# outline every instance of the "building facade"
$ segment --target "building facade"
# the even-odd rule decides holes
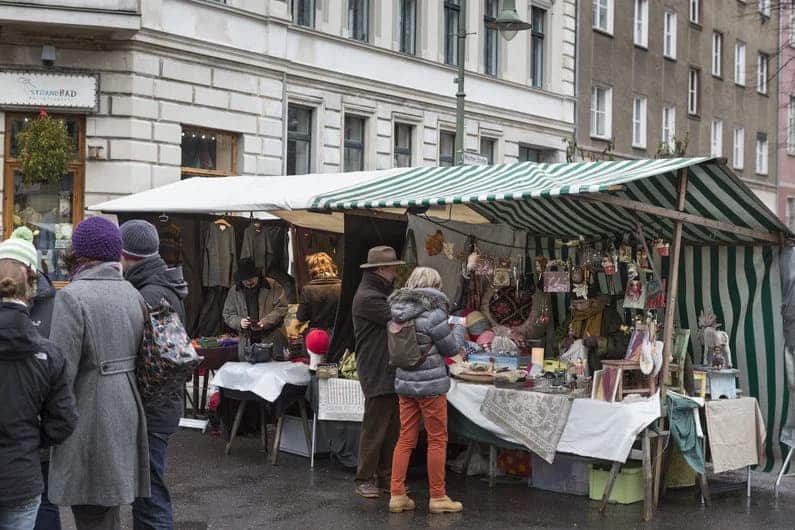
[[[577,54],[577,142],[583,152],[597,155],[609,151],[619,158],[652,158],[665,151],[677,151],[676,141],[687,141],[687,156],[709,155],[726,158],[729,165],[773,211],[777,211],[778,157],[778,89],[777,78],[779,10],[766,1],[722,0],[594,0],[580,3]]]
[[[0,90],[0,168],[3,172],[3,224],[6,235],[16,225],[46,226],[55,236],[37,241],[57,271],[60,247],[87,205],[166,184],[191,176],[278,175],[351,171],[452,163],[455,125],[456,34],[461,17],[460,0],[145,0],[31,0],[0,3],[0,84],[14,90]],[[501,7],[496,0],[469,0],[467,16],[465,150],[484,154],[490,162],[525,160],[560,161],[566,156],[562,138],[573,134],[575,0],[517,1],[519,16],[534,21],[534,30],[518,34],[510,43],[484,25]],[[78,150],[68,176],[58,185],[26,185],[19,170],[16,135],[41,107],[66,119]]]
[[[787,2],[781,2],[780,23],[781,30],[778,75],[776,79],[779,88],[778,95],[779,100],[778,155],[779,197],[778,211],[781,218],[790,229],[795,230],[795,12],[791,3]]]

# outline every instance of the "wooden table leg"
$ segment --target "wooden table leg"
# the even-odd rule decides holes
[[[284,414],[278,418],[277,422],[275,435],[274,439],[273,450],[271,457],[271,461],[272,465],[278,465],[278,460],[279,452],[284,420]]]
[[[307,446],[307,450],[311,453],[313,449],[312,444],[312,437],[310,431],[305,403],[303,399],[301,399],[298,404],[301,417]]]
[[[603,493],[601,504],[599,510],[601,514],[605,511],[616,480],[621,468],[622,464],[619,462],[613,462],[608,480],[606,484],[605,489]]]
[[[653,492],[653,475],[650,439],[648,435],[648,430],[642,434],[643,463],[644,485],[644,505],[643,517],[644,521],[650,521],[653,516],[654,505]]]
[[[192,404],[193,408],[193,416],[194,418],[198,417],[199,395],[199,371],[198,369],[193,372],[193,400]]]
[[[667,436],[663,434],[657,434],[655,446],[656,448],[656,453],[653,464],[654,464],[654,489],[653,493],[654,497],[654,504],[655,508],[659,505],[660,493],[662,488],[661,483],[663,467],[663,458],[665,446],[667,442]]]
[[[240,401],[238,409],[236,413],[232,428],[230,435],[230,439],[226,446],[225,452],[228,456],[231,452],[232,444],[236,436],[246,407],[247,401]]]

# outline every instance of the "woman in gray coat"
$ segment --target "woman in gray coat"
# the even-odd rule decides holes
[[[462,504],[451,500],[446,494],[445,481],[445,472],[447,437],[447,403],[446,394],[450,387],[445,358],[455,355],[463,344],[463,326],[458,326],[452,331],[448,323],[449,313],[449,302],[442,290],[442,281],[438,272],[432,268],[416,267],[406,283],[406,287],[393,293],[389,298],[392,320],[400,324],[414,321],[417,342],[425,357],[419,365],[409,369],[396,369],[395,390],[399,397],[401,429],[399,439],[393,453],[391,484],[391,496],[389,506],[391,513],[415,509],[415,502],[406,495],[405,481],[410,458],[413,450],[416,446],[419,433],[419,424],[421,417],[428,437],[427,467],[430,490],[429,512],[433,513],[458,512],[463,510]]]
[[[75,230],[72,238],[71,283],[56,295],[50,339],[62,349],[67,361],[67,377],[75,393],[80,420],[74,434],[62,445],[53,450],[50,466],[49,497],[55,504],[72,507],[77,529],[120,529],[120,506],[132,503],[135,497],[149,497],[149,460],[145,417],[135,378],[135,362],[143,332],[142,299],[134,287],[123,279],[120,262],[122,245],[119,229],[107,219],[95,217],[83,221]]]

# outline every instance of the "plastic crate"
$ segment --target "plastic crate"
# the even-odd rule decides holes
[[[617,477],[608,502],[624,504],[630,504],[642,501],[644,497],[644,485],[642,467],[630,467],[624,466]],[[589,469],[589,497],[593,500],[601,500],[610,475],[610,471],[599,469],[590,464]]]
[[[532,454],[531,466],[532,472],[530,483],[533,487],[544,490],[567,494],[586,496],[589,491],[588,464],[581,459],[563,454],[557,454],[551,465],[536,455]]]

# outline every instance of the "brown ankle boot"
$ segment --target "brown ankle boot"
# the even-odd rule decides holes
[[[400,513],[406,511],[410,511],[415,509],[415,502],[405,494],[403,495],[392,495],[390,499],[389,505],[389,509],[391,513]]]
[[[429,509],[430,513],[455,513],[463,511],[463,506],[461,502],[452,501],[448,496],[445,496],[440,498],[431,498],[429,504]]]

